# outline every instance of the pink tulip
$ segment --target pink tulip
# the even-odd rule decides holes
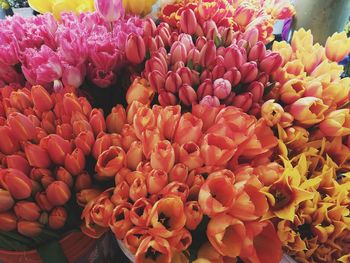
[[[197,95],[195,91],[190,85],[184,84],[179,90],[179,96],[180,100],[183,104],[187,106],[191,106],[192,104],[197,102]]]
[[[231,68],[224,74],[223,79],[225,79],[229,81],[231,83],[232,87],[234,87],[240,83],[241,79],[241,75],[240,71],[236,68]]]
[[[167,74],[165,81],[165,89],[170,92],[172,93],[176,93],[182,84],[182,80],[179,74],[175,72],[171,71]]]
[[[216,61],[216,48],[215,44],[213,40],[209,40],[203,47],[200,52],[200,64],[204,67],[213,67]]]
[[[175,105],[177,104],[177,100],[176,96],[172,93],[170,92],[164,91],[160,93],[158,97],[158,102],[159,100],[160,105],[165,106],[171,105]]]
[[[257,78],[258,72],[257,63],[255,62],[246,62],[248,63],[244,63],[239,69],[241,73],[241,82],[244,83],[249,83],[253,81]]]
[[[183,43],[179,41],[175,41],[172,46],[170,51],[171,57],[171,63],[174,64],[178,61],[181,61],[185,63],[187,59],[187,51],[186,47]]]
[[[196,32],[197,24],[197,20],[195,14],[193,10],[189,8],[186,8],[181,14],[180,23],[181,29],[183,32],[191,35],[195,33]]]
[[[219,99],[226,99],[229,95],[232,89],[231,83],[227,80],[221,78],[214,81],[214,83],[213,88],[214,86],[214,95]]]
[[[154,38],[150,36],[144,36],[143,39],[145,46],[146,50],[149,50],[151,52],[157,51],[158,49],[157,43],[155,39],[156,38]]]
[[[137,33],[131,33],[128,37],[125,48],[126,56],[129,61],[135,64],[139,64],[144,60],[146,53],[146,49],[145,44],[141,36],[136,34]]]
[[[262,83],[255,81],[248,86],[248,90],[251,94],[252,93],[253,98],[253,102],[258,102],[262,99],[264,92],[264,87]]]
[[[250,49],[248,57],[250,61],[261,61],[264,57],[265,59],[266,52],[266,48],[264,43],[262,42],[257,42],[257,44]]]
[[[242,5],[243,6],[238,6],[233,15],[233,20],[239,25],[243,27],[247,26],[254,18],[255,16],[255,10],[246,6]]]
[[[89,77],[94,84],[101,88],[106,88],[110,86],[115,83],[116,79],[116,76],[114,72],[112,71],[106,71],[102,69],[95,68],[89,71]]]
[[[125,11],[121,0],[95,0],[95,7],[97,11],[106,21],[111,22],[115,21],[119,19],[124,16]]]
[[[260,71],[261,69],[264,73],[265,72],[270,75],[272,73],[276,71],[282,64],[283,60],[280,54],[273,52],[272,52],[263,59],[259,65]]]
[[[62,81],[65,86],[71,86],[77,88],[81,86],[85,79],[86,71],[86,69],[84,65],[76,66],[76,67],[66,64],[63,65],[63,70]]]
[[[183,68],[179,68],[176,72],[179,76],[181,78],[182,82],[183,85],[187,84],[188,85],[192,85],[192,74],[191,70],[187,67],[181,67]]]
[[[152,18],[148,18],[144,20],[143,28],[144,30],[144,35],[146,36],[153,37],[156,30],[156,25],[153,20]]]
[[[234,97],[232,103],[232,105],[238,108],[240,108],[245,112],[246,112],[251,108],[253,100],[252,102],[252,99],[253,95],[249,92],[247,93],[241,94]]]
[[[226,68],[226,69],[230,69],[234,67],[239,68],[245,61],[245,59],[242,54],[240,50],[237,46],[231,46],[226,48],[224,56],[224,64]]]
[[[212,96],[213,94],[213,85],[210,79],[207,79],[202,82],[198,88],[197,93],[198,99],[201,100],[206,96]]]
[[[218,79],[223,77],[226,71],[225,66],[223,65],[217,65],[213,68],[212,75],[213,79]]]
[[[190,50],[189,50],[187,58],[187,65],[188,67],[189,63],[192,63],[193,66],[195,66],[199,65],[200,61],[200,53],[198,49],[194,48]]]

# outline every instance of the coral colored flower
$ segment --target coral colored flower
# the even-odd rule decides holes
[[[9,191],[2,189],[0,189],[0,213],[5,212],[9,210],[14,206],[15,202],[11,195]]]
[[[193,262],[200,263],[224,263],[223,258],[223,257],[208,241],[201,245],[201,246],[198,251],[198,259],[195,261]]]
[[[203,124],[202,120],[201,120],[189,113],[184,113],[181,117],[179,121],[178,126],[175,132],[173,140],[181,145],[187,142],[192,141],[196,143],[198,143],[198,142],[202,135],[202,130]]]
[[[233,204],[236,198],[236,191],[232,184],[232,180],[224,175],[219,173],[219,174],[211,177],[207,179],[201,187],[199,194],[198,201],[204,214],[205,214],[211,217],[214,217],[227,211],[228,211]]]
[[[7,169],[3,169],[1,172],[0,177],[0,181],[10,193],[13,198],[18,199],[24,199],[29,198],[32,192],[32,183],[30,179],[22,172],[18,170],[9,168]]]
[[[168,174],[162,170],[157,170],[153,169],[150,173],[148,173],[146,177],[146,182],[149,195],[150,194],[156,194],[162,190],[168,183]]]
[[[175,153],[173,148],[169,141],[159,141],[154,147],[151,154],[150,158],[150,162],[153,169],[157,169],[162,170],[166,172],[169,172],[174,165],[175,163]]]
[[[144,60],[146,53],[146,49],[144,41],[141,36],[135,33],[131,33],[128,37],[125,48],[126,54],[126,58],[131,62],[135,64],[139,64]]]
[[[144,262],[151,261],[158,263],[170,263],[171,261],[172,255],[171,248],[167,240],[163,238],[156,236],[146,236],[142,241],[140,245],[137,250],[135,257],[135,261],[136,263],[140,263]]]
[[[57,207],[53,209],[49,216],[49,225],[51,229],[59,229],[63,228],[66,223],[68,216],[66,209],[62,207]]]
[[[296,79],[292,79],[283,84],[283,85],[280,89],[280,91],[281,101],[287,104],[291,104],[303,96],[305,92],[305,85],[303,81]]]
[[[186,221],[186,217],[184,211],[184,205],[180,198],[173,196],[169,196],[158,201],[154,204],[149,218],[149,222],[152,227],[149,231],[154,234],[161,237],[168,238],[173,236],[177,234],[185,225]]]
[[[295,32],[294,31],[293,37],[291,43],[293,50],[294,51],[305,48],[306,49],[311,48],[313,44],[313,37],[310,30],[306,31],[304,30],[306,29],[302,28]]]
[[[144,198],[139,198],[133,205],[130,211],[130,219],[133,224],[140,227],[147,227],[149,222],[149,218],[152,207],[152,205],[148,199]]]
[[[113,106],[111,113],[107,116],[106,120],[106,124],[108,132],[113,133],[120,133],[124,124],[126,123],[126,113],[124,108],[122,105],[118,105],[114,107]]]
[[[45,140],[47,140],[47,150],[51,160],[56,164],[60,165],[64,165],[65,161],[66,155],[72,153],[72,147],[71,143],[67,140],[65,140],[61,137],[55,134],[50,134],[52,135],[47,136]]]
[[[169,181],[172,182],[176,181],[179,182],[185,183],[187,179],[188,173],[188,168],[185,164],[181,163],[176,163],[178,164],[175,164],[169,173]]]
[[[47,196],[49,202],[56,206],[61,206],[67,203],[69,200],[71,196],[71,193],[68,187],[64,182],[60,181],[56,181],[52,183],[51,183],[46,190]]]
[[[129,195],[130,199],[135,202],[136,201],[139,199],[147,196],[147,187],[146,182],[143,176],[139,176],[141,177],[136,177],[133,181],[130,186]]]
[[[86,162],[85,158],[84,153],[81,149],[77,148],[70,154],[67,154],[65,159],[65,163],[64,164],[66,169],[73,175],[78,175],[82,172],[85,167]]]
[[[198,202],[196,201],[190,201],[185,204],[185,209],[184,209],[186,217],[186,228],[190,230],[195,230],[201,222],[203,218],[203,213],[201,208]]]
[[[281,105],[277,103],[274,102],[274,100],[267,100],[262,106],[261,110],[261,114],[262,118],[264,118],[267,124],[272,127],[273,126],[277,124],[281,119],[284,111]]]
[[[326,55],[328,59],[332,61],[339,62],[343,60],[350,52],[350,37],[349,39],[344,31],[340,33],[335,32],[332,36],[328,37],[325,46]]]
[[[148,231],[149,230],[145,227],[138,227],[136,226],[131,229],[126,233],[123,242],[124,240],[124,244],[129,251],[134,254],[136,254],[137,250],[139,247],[144,238],[147,237]]]
[[[34,237],[39,235],[42,231],[43,225],[39,224],[41,223],[36,222],[21,220],[17,223],[17,231],[21,234],[28,237]]]
[[[8,123],[15,137],[20,141],[24,141],[31,140],[35,138],[35,129],[34,125],[27,116],[24,115],[20,113],[12,112],[8,117]]]
[[[157,126],[161,134],[161,136],[168,140],[172,139],[178,122],[181,116],[181,107],[177,105],[178,106],[167,106],[162,109],[157,119]]]
[[[207,236],[212,246],[222,255],[232,257],[237,257],[241,253],[244,243],[246,232],[244,224],[239,220],[226,214],[222,214],[215,217],[210,220],[207,227]]]
[[[201,150],[198,145],[192,142],[188,142],[180,146],[179,155],[179,162],[187,166],[189,170],[190,171],[203,165],[203,160],[201,154]]]
[[[117,239],[122,239],[124,238],[126,233],[132,228],[132,223],[130,220],[130,211],[131,205],[128,203],[124,203],[119,205],[114,208],[112,213],[110,216],[110,220],[109,224],[110,228],[115,235]]]
[[[153,112],[150,108],[146,107],[143,107],[138,109],[133,119],[133,125],[135,132],[136,136],[140,139],[141,138],[141,134],[146,130],[151,130],[155,128],[156,126],[156,119]]]
[[[165,197],[172,196],[176,196],[181,198],[182,202],[184,202],[188,199],[189,195],[189,188],[187,184],[182,183],[175,181],[173,181],[166,185],[159,194],[160,197],[165,196]]]
[[[289,111],[293,116],[300,124],[310,126],[308,125],[313,125],[319,123],[324,120],[324,114],[328,107],[324,104],[323,104],[322,100],[314,97],[303,97],[305,98],[301,98],[292,104]]]
[[[174,250],[178,252],[186,251],[191,244],[192,242],[192,234],[185,228],[184,228],[178,232],[176,235],[168,239],[169,243]]]
[[[19,143],[18,141],[15,137],[11,130],[8,126],[1,126],[0,129],[0,135],[2,139],[1,141],[0,139],[0,151],[4,154],[12,154],[18,151],[19,149]]]
[[[36,221],[40,216],[40,208],[35,204],[37,203],[26,201],[20,201],[19,203],[18,201],[14,207],[14,210],[17,217],[25,220],[32,221]]]
[[[155,90],[149,85],[145,79],[136,78],[128,89],[126,96],[126,101],[127,101],[129,105],[134,101],[138,101],[146,105],[146,104],[150,104],[152,100],[155,93]]]
[[[113,146],[111,146],[108,150],[104,151],[98,158],[97,163],[95,169],[98,174],[100,178],[107,178],[114,177],[117,172],[125,165],[125,161],[126,155],[123,149],[119,147]]]
[[[349,123],[350,125],[350,110],[348,109],[339,109],[341,110],[336,110],[326,115],[325,120],[320,123],[320,130],[327,136],[345,136],[349,134],[350,134]]]
[[[7,232],[15,230],[17,227],[17,219],[16,215],[12,212],[1,212],[0,215],[0,229],[1,231],[5,231]]]

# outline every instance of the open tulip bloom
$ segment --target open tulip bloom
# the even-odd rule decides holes
[[[273,39],[273,24],[278,19],[290,19],[296,12],[288,0],[244,1],[221,0],[161,1],[149,17],[154,1],[115,0],[75,1],[31,1],[33,9],[46,14],[26,19],[17,16],[0,21],[0,238],[0,249],[10,250],[13,239],[23,240],[25,249],[33,248],[79,225],[84,235],[98,239],[108,232],[112,233],[134,257],[136,263],[238,262],[255,263],[279,263],[284,252],[298,262],[348,262],[350,258],[349,238],[350,234],[349,206],[350,176],[350,79],[342,75],[344,69],[341,63],[350,53],[350,41],[344,32],[331,35],[324,46],[314,42],[311,31],[303,29],[294,32],[291,43],[274,41],[270,50],[267,46]]]

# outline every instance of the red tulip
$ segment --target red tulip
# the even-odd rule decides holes
[[[163,140],[165,141],[159,141],[155,146],[152,151],[150,158],[150,162],[153,169],[157,169],[162,170],[166,172],[169,172],[173,166],[175,162],[175,153],[173,148],[169,141]]]
[[[9,210],[14,206],[15,202],[11,195],[9,191],[2,189],[0,189],[0,213],[1,213],[5,212]]]
[[[202,100],[205,96],[212,96],[214,90],[212,82],[210,79],[205,79],[200,85],[198,88],[197,92],[198,100]]]
[[[59,167],[56,172],[56,178],[58,181],[62,181],[66,183],[70,188],[72,187],[74,183],[72,175],[64,168],[63,167]]]
[[[71,196],[71,193],[68,187],[64,182],[60,181],[56,181],[51,184],[50,184],[46,190],[47,196],[48,201],[52,204],[56,206],[61,206],[67,203],[69,200]]]
[[[175,41],[171,47],[170,53],[171,55],[170,60],[171,64],[175,64],[176,62],[181,61],[185,63],[187,60],[187,51],[186,47],[183,43],[179,41]]]
[[[1,213],[0,214],[0,230],[2,231],[9,232],[15,230],[17,227],[17,218],[13,212],[3,212]]]
[[[49,226],[50,228],[55,230],[63,228],[66,223],[68,215],[66,209],[62,207],[55,207],[51,212],[49,216],[49,221],[48,219]]]
[[[35,200],[36,202],[42,210],[47,211],[48,211],[52,210],[53,206],[54,205],[50,203],[45,192],[41,193],[37,193],[35,197]]]
[[[63,97],[63,103],[64,111],[67,115],[72,116],[73,113],[76,112],[82,112],[82,107],[79,102],[76,96],[72,93],[65,93]]]
[[[32,202],[24,201],[20,201],[19,203],[18,201],[14,207],[14,209],[15,213],[18,218],[30,221],[36,221],[40,216],[40,209],[37,205],[36,203]]]
[[[72,151],[72,147],[71,143],[67,140],[65,140],[61,137],[55,134],[52,134],[47,137],[47,150],[51,159],[54,163],[59,165],[63,165],[65,161],[66,155],[71,153]]]
[[[35,128],[33,124],[28,117],[20,113],[13,112],[15,113],[11,113],[8,117],[8,123],[14,135],[18,140],[23,141],[31,140],[35,138],[36,133]]]
[[[241,82],[244,83],[249,83],[255,80],[257,80],[256,79],[258,75],[258,70],[256,62],[249,62],[242,64],[240,68],[239,68],[241,75]]]
[[[110,148],[112,144],[112,142],[110,134],[107,134],[101,133],[97,139],[96,137],[96,140],[94,144],[92,149],[92,153],[93,157],[97,160],[102,153]]]
[[[30,179],[22,172],[18,170],[9,168],[3,170],[2,179],[5,184],[6,188],[15,199],[24,199],[29,198],[32,192],[32,184]]]
[[[46,89],[39,85],[35,86],[34,85],[31,89],[31,96],[33,100],[34,106],[34,108],[38,110],[40,112],[45,112],[51,110],[53,107],[53,102],[49,94],[46,90]]]
[[[114,177],[119,170],[125,165],[126,159],[126,155],[123,149],[119,147],[113,146],[111,146],[108,150],[104,151],[98,158],[95,170],[98,174],[100,178],[107,178]]]
[[[185,164],[181,163],[176,163],[178,164],[175,164],[169,173],[169,181],[172,182],[177,181],[175,182],[180,182],[185,183],[187,179],[188,175],[188,168]]]
[[[158,98],[160,105],[165,106],[172,105],[176,105],[177,103],[177,99],[175,95],[173,93],[164,91],[160,93],[159,94]]]
[[[6,156],[6,163],[8,168],[11,168],[19,170],[25,174],[29,174],[31,169],[30,168],[28,161],[22,156],[18,154],[14,154],[16,155],[10,155]]]
[[[195,14],[193,10],[189,8],[183,10],[181,14],[180,23],[181,29],[183,32],[191,35],[195,33],[196,32],[197,24],[197,20]]]
[[[131,33],[128,37],[128,38],[126,42],[125,50],[127,59],[132,63],[136,64],[140,64],[144,59],[146,54],[146,49],[145,44],[141,36],[134,33]]]
[[[226,48],[224,56],[224,64],[226,68],[226,69],[237,68],[241,67],[242,64],[245,63],[245,59],[246,60],[242,54],[241,50],[236,46],[235,45]]]
[[[143,29],[144,27],[144,34],[145,36],[149,36],[153,37],[154,35],[154,33],[156,29],[156,25],[153,20],[152,18],[148,18],[144,20]]]
[[[73,129],[72,125],[71,125],[67,123],[62,123],[64,124],[58,125],[57,124],[56,129],[55,133],[61,137],[66,140],[70,140],[73,139]]]
[[[0,141],[0,151],[4,154],[9,155],[7,154],[12,154],[18,151],[19,149],[19,145],[18,141],[15,137],[11,129],[7,126],[0,126],[0,137],[2,138]]]
[[[11,93],[9,100],[11,106],[17,109],[22,112],[23,112],[27,109],[33,108],[32,107],[33,103],[29,95],[24,92],[20,90],[19,90]]]
[[[42,231],[43,226],[40,223],[36,222],[21,220],[20,220],[17,225],[17,231],[21,234],[28,237],[34,237],[39,235]]]
[[[74,142],[77,148],[81,149],[84,153],[85,155],[89,155],[91,151],[93,146],[95,143],[95,139],[93,133],[90,131],[81,131],[74,140]]]
[[[93,131],[96,136],[101,132],[105,132],[106,130],[106,124],[105,119],[103,115],[103,111],[99,109],[93,109],[90,114],[90,116],[89,123],[92,128]]]
[[[81,191],[90,188],[92,185],[92,181],[91,177],[87,172],[86,174],[85,172],[80,174],[76,177],[75,186],[76,191]]]

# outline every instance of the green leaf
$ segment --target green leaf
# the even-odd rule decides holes
[[[217,48],[221,46],[221,40],[217,35],[214,40],[214,42]]]
[[[272,83],[266,87],[264,91],[264,94],[265,96],[270,93],[275,86],[276,83]]]
[[[187,67],[191,70],[193,70],[193,61],[191,60],[189,60],[187,64]]]

